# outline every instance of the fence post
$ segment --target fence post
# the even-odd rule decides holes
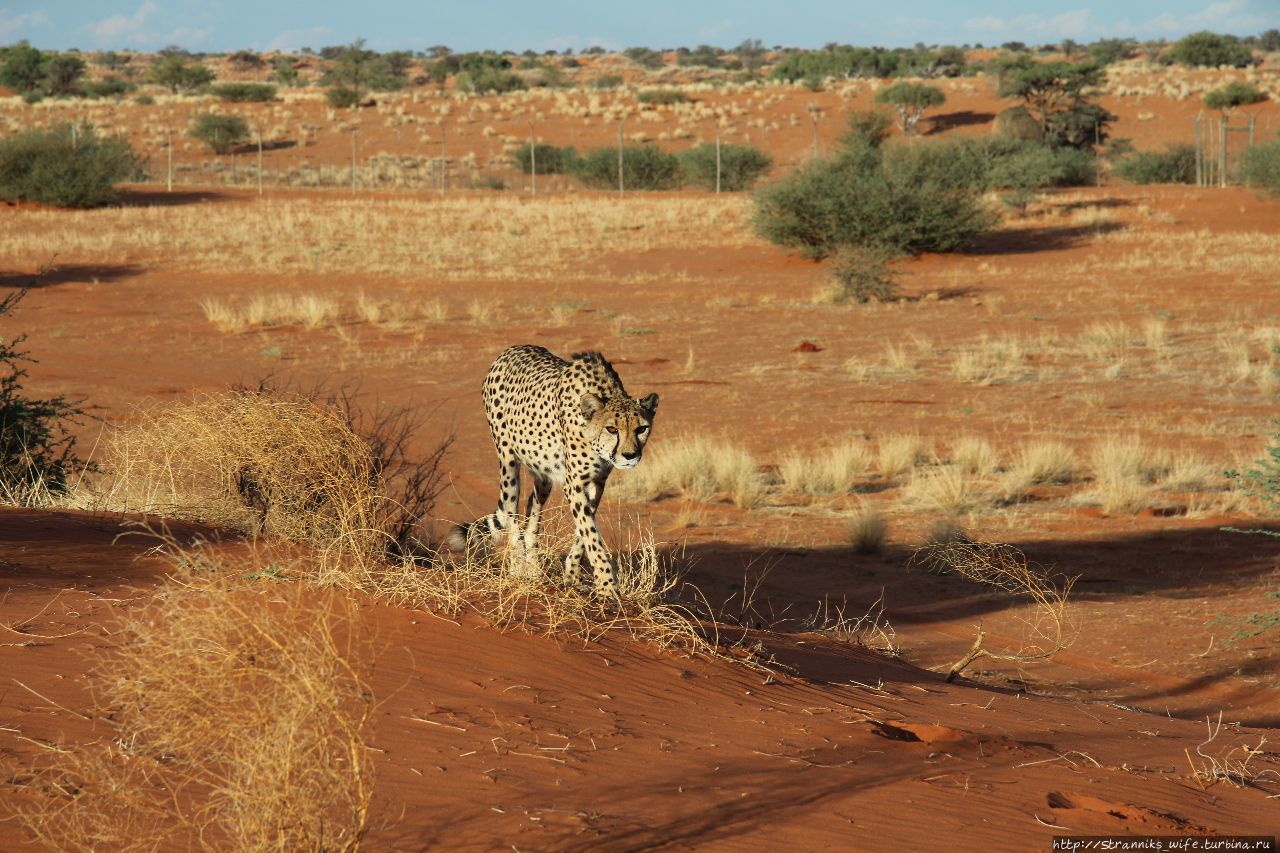
[[[531,172],[531,196],[536,198],[536,177],[537,173],[536,164],[536,130],[535,125],[532,121],[530,124],[530,150]]]
[[[1225,113],[1220,117],[1220,132],[1219,169],[1219,186],[1224,189],[1227,185],[1227,165],[1228,119]]]
[[[716,149],[716,174],[715,191],[717,195],[721,193],[721,144],[720,129],[717,121],[715,141]]]
[[[619,198],[623,197],[624,191],[624,150],[623,146],[625,121],[620,121],[618,131],[618,176]]]
[[[173,185],[173,155],[172,136],[171,129],[166,128],[167,167],[167,192],[171,193]]]
[[[257,165],[257,187],[259,196],[263,195],[263,145],[261,131],[259,127],[258,132],[257,146],[258,150]]]
[[[353,128],[351,138],[351,192],[355,194],[357,186],[356,168],[357,134],[357,129]]]
[[[445,191],[446,145],[447,125],[443,120],[441,124],[440,156],[439,195],[443,197]]]
[[[1204,165],[1203,160],[1204,156],[1201,127],[1201,114],[1197,113],[1195,117],[1194,124],[1195,166],[1195,180],[1197,186],[1204,186]]]

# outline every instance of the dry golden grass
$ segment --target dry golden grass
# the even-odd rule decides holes
[[[1000,463],[999,457],[986,439],[976,436],[962,436],[953,443],[950,452],[950,461],[964,473],[974,475],[986,475],[996,471]]]
[[[879,553],[883,548],[887,535],[887,525],[881,513],[874,507],[860,500],[850,513],[846,522],[846,532],[850,543],[856,552],[862,554],[870,554]]]
[[[291,294],[283,293],[253,296],[243,308],[215,299],[205,299],[200,304],[206,318],[222,332],[237,333],[253,329],[281,326],[300,325],[311,330],[336,322],[340,314],[339,302],[335,298],[313,293]]]
[[[811,454],[793,453],[785,457],[779,466],[779,475],[783,482],[783,488],[792,493],[817,496],[826,496],[847,494],[867,471],[871,461],[865,441],[853,440]]]
[[[877,443],[877,470],[881,477],[887,480],[893,480],[912,470],[928,458],[928,445],[920,435],[903,434],[883,436]]]
[[[1030,484],[1056,484],[1069,483],[1074,479],[1077,469],[1077,463],[1074,451],[1062,443],[1050,440],[1021,445],[1009,472],[1013,479],[1025,481]]]
[[[961,350],[956,356],[952,366],[954,375],[961,381],[987,385],[1015,380],[1025,373],[1026,348],[1023,342],[1013,336],[992,340],[983,337],[974,348]]]
[[[679,247],[725,250],[754,241],[746,224],[750,201],[736,196],[670,197],[571,195],[532,199],[486,195],[439,198],[403,197],[372,202],[325,193],[308,198],[208,205],[108,208],[91,211],[14,211],[14,226],[0,232],[0,263],[27,264],[30,258],[58,256],[61,263],[120,263],[140,257],[156,258],[159,269],[223,272],[230,265],[269,274],[397,275],[452,280],[491,277],[562,280],[589,277],[581,258],[607,252]]]
[[[102,506],[124,512],[139,512],[200,521],[248,533],[313,545],[328,557],[335,582],[344,582],[348,570],[337,567],[346,562],[367,567],[389,548],[399,513],[398,504],[387,497],[383,473],[368,443],[354,432],[348,417],[339,408],[296,395],[243,391],[206,396],[191,402],[162,406],[141,412],[133,424],[114,433],[104,465],[106,476],[94,499]]]
[[[664,442],[660,449],[647,452],[639,466],[625,475],[617,488],[624,497],[634,500],[646,501],[668,496],[681,495],[704,501],[725,495],[740,508],[751,509],[762,503],[767,492],[767,485],[756,462],[749,452],[725,443],[700,437]]]
[[[951,518],[956,518],[974,508],[980,502],[981,497],[969,475],[956,465],[941,465],[934,467],[916,469],[902,490],[901,501],[906,507]]]
[[[356,849],[364,832],[373,784],[373,758],[367,743],[374,702],[360,669],[357,608],[339,595],[316,594],[299,585],[270,583],[269,589],[232,580],[245,566],[202,564],[202,573],[181,572],[180,580],[165,585],[147,605],[125,612],[120,630],[121,643],[105,653],[96,675],[103,722],[115,728],[110,738],[89,746],[51,750],[33,779],[51,795],[19,806],[19,818],[37,839],[57,849],[154,849],[169,845],[241,850]]]

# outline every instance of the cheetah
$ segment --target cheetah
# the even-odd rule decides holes
[[[596,594],[604,598],[617,595],[616,569],[594,518],[612,469],[632,469],[640,462],[659,401],[656,393],[637,400],[629,397],[612,365],[598,352],[576,353],[568,362],[540,346],[522,345],[508,348],[495,360],[482,386],[485,410],[500,463],[500,498],[496,512],[457,527],[450,534],[450,546],[459,551],[487,535],[496,540],[512,528],[529,554],[536,549],[542,512],[554,484],[563,484],[575,527],[575,540],[565,560],[564,577],[566,584],[577,586],[584,557],[591,566]],[[523,529],[518,524],[517,509],[523,464],[534,480]]]

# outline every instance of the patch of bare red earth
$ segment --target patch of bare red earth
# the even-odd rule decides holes
[[[372,744],[379,756],[369,849],[649,849],[928,849],[1045,849],[1054,833],[1270,833],[1276,810],[1260,791],[1220,784],[1203,791],[1191,778],[1183,750],[1203,740],[1203,723],[1090,702],[1044,697],[998,686],[943,682],[939,674],[817,634],[760,635],[780,665],[773,676],[734,662],[665,655],[617,638],[589,644],[494,629],[469,618],[457,624],[417,611],[366,602],[363,617],[373,641],[371,685],[379,701]],[[115,517],[9,509],[0,514],[0,569],[8,591],[0,606],[6,645],[1,647],[0,758],[6,778],[19,778],[44,743],[83,744],[108,735],[82,679],[94,651],[112,643],[112,616],[143,597],[165,571],[145,536],[118,536],[125,529]],[[21,832],[11,822],[0,828],[4,847],[21,844]],[[1257,723],[1273,727],[1279,708],[1272,699]],[[1231,736],[1256,743],[1264,732],[1244,726]]]

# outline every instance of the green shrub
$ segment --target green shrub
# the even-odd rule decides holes
[[[361,95],[358,90],[344,86],[335,86],[326,90],[325,94],[327,103],[332,107],[338,109],[346,109],[358,107],[361,101]]]
[[[897,253],[883,247],[871,246],[841,249],[832,270],[833,286],[830,292],[831,300],[838,303],[851,301],[859,303],[891,301],[897,294],[897,282],[898,272],[889,268],[888,263],[896,257]]]
[[[798,249],[808,257],[821,258],[843,248],[881,247],[902,253],[939,252],[957,250],[994,224],[995,216],[981,201],[978,189],[949,180],[922,178],[930,172],[911,159],[894,157],[888,164],[880,149],[864,144],[852,144],[833,160],[815,160],[756,194],[753,220],[757,232],[770,241]]]
[[[1219,35],[1205,30],[1185,36],[1180,40],[1161,57],[1163,61],[1191,67],[1217,67],[1221,66],[1244,67],[1253,63],[1252,52],[1233,35]]]
[[[33,362],[28,353],[19,348],[26,336],[0,335],[0,492],[8,499],[23,502],[43,491],[60,492],[67,490],[67,476],[73,469],[85,467],[85,463],[74,455],[75,438],[67,428],[67,423],[76,423],[83,412],[64,396],[41,399],[24,396],[22,383],[29,372],[20,364]],[[25,288],[10,293],[0,300],[0,316],[10,313],[27,292]]]
[[[1033,142],[1005,138],[983,139],[965,138],[910,145],[892,145],[884,150],[884,166],[902,184],[926,184],[954,190],[971,190],[980,192],[1003,189],[1032,190],[1056,187],[1085,185],[1094,182],[1095,160],[1086,152],[1068,148],[1051,149]]]
[[[202,142],[215,154],[227,154],[249,139],[249,128],[246,120],[242,116],[214,113],[204,113],[196,116],[190,132],[191,136]]]
[[[1260,499],[1268,511],[1273,512],[1280,510],[1280,423],[1270,435],[1265,457],[1254,461],[1250,467],[1242,471],[1230,469],[1224,472],[1227,478],[1238,484],[1242,491],[1247,495]],[[1244,531],[1262,533],[1272,536],[1280,536],[1280,533],[1272,531]]]
[[[265,102],[273,100],[276,96],[277,90],[275,86],[257,83],[239,82],[218,85],[212,88],[212,93],[224,102]]]
[[[140,175],[140,162],[125,141],[104,139],[89,125],[80,126],[74,132],[69,124],[49,130],[32,130],[0,142],[0,198],[17,201],[34,201],[63,207],[88,208],[111,203],[119,197],[114,184]]]
[[[514,71],[486,66],[482,66],[470,71],[464,71],[459,75],[457,84],[459,89],[479,94],[512,92],[526,88],[524,78]]]
[[[845,133],[841,136],[840,143],[844,146],[856,145],[864,143],[873,147],[879,147],[888,137],[893,124],[893,119],[888,113],[880,110],[856,111],[850,115]]]
[[[672,89],[654,89],[639,92],[636,96],[638,102],[644,104],[669,105],[689,102],[689,98],[685,93]]]
[[[1248,185],[1264,189],[1275,195],[1280,195],[1280,139],[1267,143],[1256,145],[1248,149],[1242,154],[1240,162],[1240,176]]]
[[[154,105],[156,102],[153,96],[145,93],[134,98],[134,104],[142,106],[147,106]]]
[[[925,84],[902,81],[877,92],[874,102],[892,105],[898,113],[902,130],[907,135],[912,135],[918,122],[926,110],[945,102],[945,94],[936,87]]]
[[[1049,148],[1033,143],[1023,143],[1015,145],[991,144],[987,146],[988,167],[985,183],[985,189],[1037,190],[1046,188],[1089,185],[1096,180],[1096,162],[1093,155],[1085,151],[1073,148]]]
[[[1165,151],[1149,151],[1137,152],[1121,159],[1115,165],[1113,171],[1120,178],[1133,184],[1190,184],[1195,182],[1195,150],[1192,145],[1169,145]]]
[[[624,78],[620,75],[603,75],[595,79],[592,84],[593,88],[599,90],[611,90],[620,87],[624,82]]]
[[[1206,107],[1228,113],[1240,106],[1251,105],[1266,100],[1267,94],[1256,89],[1253,85],[1238,80],[1234,80],[1205,94],[1203,100]]]
[[[559,147],[547,144],[540,143],[533,147],[527,144],[516,150],[514,154],[517,164],[523,173],[530,174],[536,162],[537,174],[563,174],[571,172],[577,159],[576,149],[569,147]]]
[[[727,191],[741,191],[749,188],[772,167],[772,158],[762,150],[748,146],[722,144],[719,149],[720,171],[719,189]],[[715,143],[705,143],[678,154],[686,182],[714,191],[717,187],[717,156]]]
[[[658,190],[671,189],[679,186],[681,179],[680,161],[676,156],[665,152],[653,145],[634,145],[623,148],[623,177],[625,189],[644,190]],[[574,165],[572,174],[586,186],[601,189],[618,188],[618,150],[613,147],[603,147],[586,152]]]
[[[83,84],[82,88],[85,98],[97,99],[122,96],[136,89],[133,85],[115,76],[108,76],[96,81],[91,81]]]
[[[201,64],[189,65],[181,54],[166,54],[157,59],[150,68],[149,75],[152,82],[169,88],[172,93],[191,92],[211,83],[215,76],[211,70]]]

